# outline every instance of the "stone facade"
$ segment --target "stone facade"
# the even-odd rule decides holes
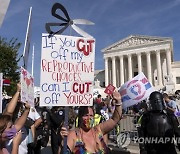
[[[180,88],[180,62],[173,62],[173,42],[172,38],[160,37],[145,36],[137,35],[132,35],[115,43],[103,49],[102,50],[104,56],[105,62],[105,87],[110,83],[117,87],[119,87],[127,81],[131,79],[139,73],[143,72],[148,79],[156,89],[161,89],[165,87],[170,91],[173,91]],[[101,80],[99,77],[100,82],[104,82]]]

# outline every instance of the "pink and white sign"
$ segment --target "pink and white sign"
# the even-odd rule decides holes
[[[21,102],[27,102],[32,106],[34,106],[34,79],[30,73],[25,69],[22,66],[21,69]]]
[[[93,104],[93,92],[94,70],[95,43],[95,40],[92,38],[76,37],[72,36],[60,35],[55,35],[49,38],[49,34],[42,34],[42,42],[41,65],[41,71],[40,94],[40,106],[89,106]]]
[[[114,92],[115,88],[112,84],[109,84],[106,88],[104,92],[109,95],[110,95]]]
[[[123,108],[126,108],[134,105],[141,102],[143,100],[149,97],[150,94],[155,90],[154,88],[143,73],[142,72],[140,73],[132,79],[128,81],[120,87],[119,91],[121,95],[123,106]]]

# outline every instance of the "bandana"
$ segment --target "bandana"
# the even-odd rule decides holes
[[[88,118],[90,119],[83,120],[83,123],[86,127],[87,128],[89,129],[93,127],[94,123],[94,118]]]

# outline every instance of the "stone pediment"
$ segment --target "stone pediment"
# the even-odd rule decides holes
[[[173,40],[170,38],[163,37],[159,37],[143,36],[136,35],[132,35],[124,39],[119,41],[120,42],[115,43],[108,47],[103,50],[104,51],[116,49],[120,49],[129,48],[137,46],[139,47],[140,46],[151,44],[162,42],[169,40]]]

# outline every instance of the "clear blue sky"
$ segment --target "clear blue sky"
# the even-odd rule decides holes
[[[61,0],[57,1],[53,0],[11,0],[8,10],[1,28],[0,29],[0,36],[4,37],[10,40],[13,37],[18,38],[18,41],[22,43],[22,46],[19,51],[19,55],[23,54],[23,49],[27,24],[28,19],[29,9],[32,5],[32,33],[31,46],[34,42],[35,46],[35,65],[34,69],[35,85],[38,86],[40,79],[40,69],[41,47],[41,34],[46,32],[45,27],[45,23],[54,21],[55,22],[59,22],[51,14],[51,8],[54,3],[58,2],[62,4],[67,10],[71,19],[76,19],[80,18],[90,20],[96,24],[93,26],[78,26],[80,27],[91,35],[96,39],[96,48],[95,65],[95,69],[104,69],[104,61],[103,56],[101,50],[102,49],[130,35],[145,35],[165,37],[169,37],[173,38],[174,48],[174,60],[179,62],[180,58],[180,0]],[[31,72],[31,53],[30,54],[28,67],[28,71]],[[71,30],[68,29],[62,34],[69,35]],[[73,30],[72,35],[78,36]],[[21,61],[19,65],[22,65],[22,61]],[[32,53],[32,45],[31,47],[31,51]]]

